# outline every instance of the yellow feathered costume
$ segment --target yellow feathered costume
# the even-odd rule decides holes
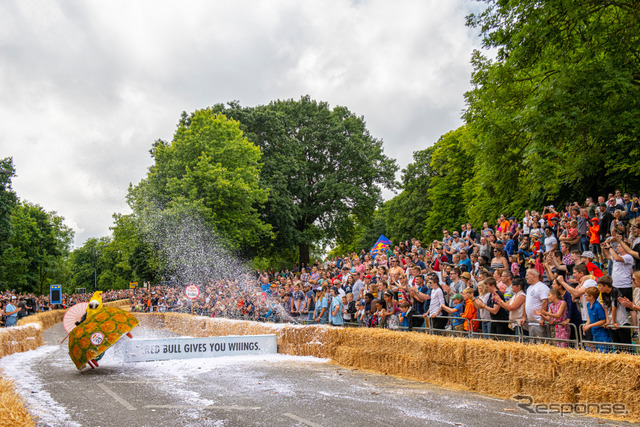
[[[79,370],[85,368],[87,363],[93,368],[98,366],[97,361],[106,350],[121,338],[123,334],[127,334],[138,324],[138,320],[130,313],[116,307],[103,307],[102,296],[102,291],[94,292],[87,308],[86,319],[71,331],[69,337],[69,355]]]

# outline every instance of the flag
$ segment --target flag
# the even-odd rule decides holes
[[[377,256],[378,252],[384,249],[384,248],[392,246],[392,242],[387,238],[383,235],[381,235],[379,239],[377,241],[372,248],[370,252],[374,257]]]

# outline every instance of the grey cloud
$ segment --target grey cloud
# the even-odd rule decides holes
[[[138,183],[152,162],[148,150],[155,139],[171,140],[181,110],[191,111],[220,102],[239,100],[243,106],[262,104],[278,98],[296,98],[305,94],[363,115],[373,135],[385,141],[385,152],[405,167],[414,152],[435,142],[440,135],[461,125],[460,115],[464,105],[463,93],[469,89],[471,50],[480,44],[473,32],[464,27],[464,15],[479,7],[464,0],[413,2],[351,1],[187,2],[31,2],[17,1],[0,3],[0,125],[0,157],[14,156],[19,175],[14,186],[20,196],[65,216],[70,224],[77,228],[76,244],[107,234],[113,212],[128,212],[124,198],[130,182]]]

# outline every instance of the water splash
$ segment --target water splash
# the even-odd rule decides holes
[[[183,294],[184,288],[190,284],[197,284],[201,291],[202,302],[209,304],[212,299],[215,303],[211,310],[226,318],[224,309],[240,300],[250,300],[259,312],[271,311],[275,319],[291,322],[297,322],[285,310],[280,303],[278,296],[271,296],[261,290],[259,283],[249,266],[228,250],[227,242],[215,232],[214,228],[198,215],[191,213],[154,210],[148,209],[140,220],[140,230],[145,241],[151,245],[162,264],[162,272],[165,279],[164,283],[174,290],[174,294]]]

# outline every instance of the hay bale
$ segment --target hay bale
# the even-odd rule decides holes
[[[11,426],[35,426],[35,419],[27,410],[24,402],[16,393],[12,382],[8,380],[0,378],[0,425]]]
[[[0,329],[0,357],[19,352],[22,352],[35,349],[42,344],[42,329],[39,323],[30,324]]]

